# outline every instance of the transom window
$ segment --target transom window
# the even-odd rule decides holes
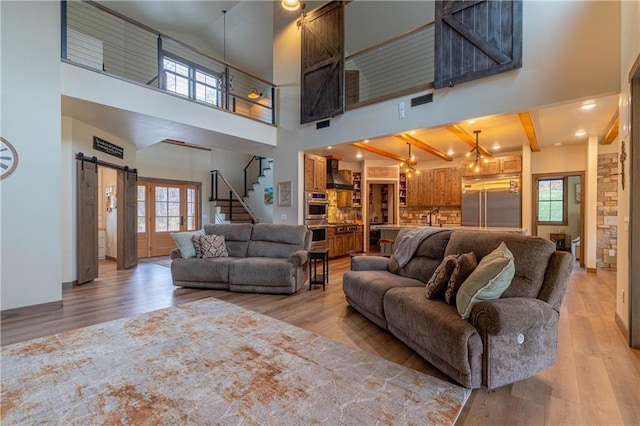
[[[537,220],[539,224],[566,225],[566,183],[565,178],[545,178],[538,180],[538,195]]]
[[[214,106],[220,106],[220,102],[221,94],[220,89],[221,79],[219,74],[211,71],[199,68],[198,66],[187,61],[169,56],[165,56],[163,59],[165,90]]]

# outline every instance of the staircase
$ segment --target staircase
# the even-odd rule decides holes
[[[272,186],[271,166],[274,160],[254,155],[244,169],[244,185],[242,196],[233,188],[220,172],[216,170],[212,171],[211,178],[212,182],[211,186],[212,190],[210,200],[215,211],[215,223],[244,223],[271,222],[273,215],[273,205],[264,203],[264,195],[265,187]]]

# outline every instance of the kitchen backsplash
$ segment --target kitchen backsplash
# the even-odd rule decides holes
[[[329,223],[361,223],[361,208],[353,208],[347,207],[339,208],[337,199],[338,195],[337,191],[333,190],[328,190],[327,193],[329,204],[327,218]]]
[[[428,209],[417,207],[400,207],[400,224],[428,224],[429,218]],[[440,224],[457,226],[461,225],[461,208],[455,207],[441,207],[439,214],[432,214],[432,225],[438,226]]]

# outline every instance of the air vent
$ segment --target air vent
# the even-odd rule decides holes
[[[325,128],[330,126],[330,120],[325,120],[316,123],[316,129],[318,129]]]
[[[434,94],[430,93],[425,95],[414,98],[411,99],[411,107],[415,107],[424,104],[433,102],[433,95]]]

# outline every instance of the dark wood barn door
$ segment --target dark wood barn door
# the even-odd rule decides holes
[[[93,280],[98,277],[98,168],[98,164],[93,162],[78,160],[77,163],[77,283],[82,284]]]
[[[118,173],[118,194],[120,194],[118,214],[117,220],[118,224],[117,231],[118,236],[117,241],[117,269],[127,269],[137,265],[138,252],[137,245],[137,172],[128,170],[120,170]]]
[[[436,1],[435,19],[435,88],[442,88],[522,67],[522,0],[507,1],[491,0],[480,1]]]

